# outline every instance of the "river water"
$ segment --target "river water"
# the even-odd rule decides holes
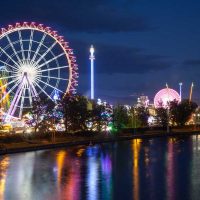
[[[164,199],[170,199],[174,200],[179,199],[200,199],[200,136],[189,136],[180,138],[171,138],[137,139],[126,141],[100,144],[92,146],[79,146],[60,149],[46,150],[8,155],[0,157],[0,200],[57,200],[61,199],[77,200],[114,199],[118,200],[141,199],[149,200]]]

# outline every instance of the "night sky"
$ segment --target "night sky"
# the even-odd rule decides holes
[[[166,81],[170,87],[178,90],[178,83],[183,81],[183,97],[187,98],[189,94],[189,88],[192,81],[194,82],[194,91],[193,100],[200,103],[200,13],[200,0],[166,0],[164,1],[158,0],[58,0],[2,0],[0,8],[0,27],[20,21],[32,21],[39,22],[58,30],[60,35],[63,35],[75,52],[79,66],[79,83],[78,92],[89,96],[90,89],[89,48],[92,43],[96,50],[95,54],[96,58],[95,63],[95,96],[106,100],[112,103],[127,103],[132,104],[140,94],[148,95],[151,101],[157,91],[165,86]]]

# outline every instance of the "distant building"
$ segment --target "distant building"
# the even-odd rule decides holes
[[[156,112],[154,104],[149,104],[148,109],[149,109],[149,113],[151,116],[155,116],[156,114]]]
[[[198,107],[195,112],[192,116],[192,118],[190,120],[190,124],[193,124],[200,125],[200,107]]]
[[[147,108],[149,105],[149,100],[148,96],[147,96],[141,95],[143,96],[138,97],[137,101],[137,105],[135,106],[139,107],[143,107]]]

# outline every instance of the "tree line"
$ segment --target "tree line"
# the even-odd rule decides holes
[[[48,132],[50,128],[53,130],[55,129],[55,124],[60,123],[64,123],[66,132],[92,131],[96,131],[100,132],[109,130],[116,131],[120,130],[124,128],[130,128],[147,127],[150,125],[149,122],[151,115],[148,108],[142,106],[136,107],[129,107],[122,105],[111,106],[109,103],[105,103],[99,104],[95,101],[88,100],[85,96],[79,95],[65,95],[62,99],[55,102],[45,98],[33,98],[32,108],[30,112],[31,119],[30,117],[26,122],[27,124],[34,127],[35,131],[40,130],[38,131]],[[188,100],[182,100],[181,102],[173,101],[169,102],[167,107],[161,106],[155,109],[154,119],[154,123],[158,126],[166,127],[170,124],[174,126],[184,126],[190,119],[192,115],[195,111],[197,107],[197,104]]]
[[[35,129],[35,133],[38,129],[39,131],[48,132],[50,128],[55,130],[55,124],[60,123],[64,123],[66,132],[70,132],[87,131],[89,130],[94,131],[104,131],[108,126],[110,122],[111,124],[112,110],[111,105],[107,103],[105,104],[99,104],[94,101],[89,101],[85,96],[77,95],[65,95],[62,99],[55,102],[53,102],[49,99],[43,98],[34,98],[32,103],[32,107],[30,111],[30,118],[25,121],[29,126],[33,126]]]

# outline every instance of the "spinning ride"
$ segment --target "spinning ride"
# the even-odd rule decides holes
[[[165,88],[161,90],[155,95],[154,100],[154,105],[156,108],[161,107],[167,107],[169,102],[175,100],[177,100],[179,103],[181,99],[179,93],[174,90],[170,88],[166,87],[168,88]]]

